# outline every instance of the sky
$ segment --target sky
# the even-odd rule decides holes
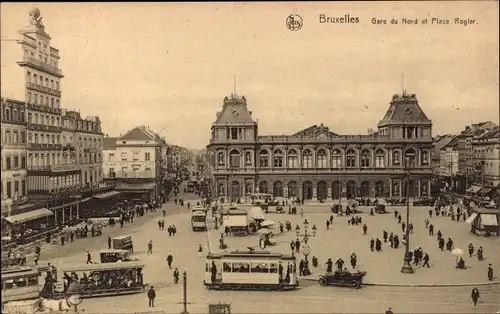
[[[40,9],[46,31],[52,38],[51,45],[59,49],[61,58],[59,65],[65,76],[61,83],[63,108],[80,110],[83,116],[99,115],[103,123],[103,132],[115,137],[138,125],[147,125],[165,137],[169,143],[191,148],[201,148],[208,144],[211,124],[222,107],[223,99],[235,90],[246,97],[249,109],[258,121],[260,135],[292,134],[313,125],[323,123],[333,132],[343,134],[366,134],[369,127],[374,129],[388,108],[391,97],[403,88],[416,95],[423,110],[433,122],[433,135],[458,132],[471,123],[490,120],[499,123],[499,11],[498,2],[426,2],[246,3],[1,3],[1,96],[24,100],[22,69],[15,64],[22,56],[21,47],[11,40],[19,38],[17,30],[28,24],[28,11],[35,6]],[[330,17],[359,17],[359,24],[320,23],[320,14]],[[286,19],[291,13],[302,16],[303,27],[293,32],[286,27]],[[474,25],[454,25],[455,18],[476,20]],[[431,24],[431,18],[450,19],[450,25]],[[420,20],[418,25],[402,25],[401,18]],[[372,18],[386,20],[387,24],[372,25]],[[401,21],[396,25],[389,23],[393,18]],[[429,24],[423,25],[422,20],[428,18]]]

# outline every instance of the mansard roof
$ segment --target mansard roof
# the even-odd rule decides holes
[[[213,125],[241,124],[256,124],[256,123],[251,116],[251,113],[248,109],[245,97],[243,95],[241,98],[234,94],[230,98],[226,97],[224,99],[223,107],[221,112],[217,113],[217,118]]]
[[[390,103],[390,106],[382,120],[379,123],[379,127],[390,125],[405,124],[426,124],[430,125],[432,122],[425,114],[419,105],[418,101],[415,94],[408,94],[404,91],[402,95],[394,94]]]
[[[337,137],[339,135],[333,132],[329,131],[329,127],[324,126],[322,122],[318,127],[318,125],[314,125],[300,131],[292,135],[293,136],[316,136],[322,134],[329,136]]]

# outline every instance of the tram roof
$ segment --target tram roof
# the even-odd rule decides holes
[[[277,259],[292,260],[296,258],[293,256],[288,254],[274,253],[267,251],[256,251],[252,252],[248,251],[234,251],[230,252],[227,252],[219,254],[211,254],[207,256],[210,259],[215,259],[238,258],[245,258],[250,259],[248,258],[259,259],[268,259],[272,258]]]
[[[5,269],[2,269],[1,272],[2,279],[8,279],[17,278],[21,276],[32,275],[39,275],[40,273],[41,272],[37,269],[32,267],[26,266],[12,266],[14,267],[9,267]]]
[[[144,268],[145,266],[141,262],[135,261],[127,261],[125,262],[106,263],[96,264],[86,264],[74,265],[70,267],[61,269],[64,272],[68,272],[97,271],[116,270],[125,269],[129,269]]]

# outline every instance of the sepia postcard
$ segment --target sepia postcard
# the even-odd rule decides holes
[[[399,313],[500,313],[500,178],[499,1],[386,1],[270,2],[39,2],[4,2],[0,4],[1,120],[1,254],[2,313]]]

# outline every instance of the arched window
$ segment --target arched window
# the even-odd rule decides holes
[[[297,168],[299,167],[298,156],[297,151],[294,149],[292,149],[288,151],[288,162],[287,164],[288,168]]]
[[[367,149],[363,149],[361,153],[361,167],[370,167],[370,158],[371,160],[370,151]]]
[[[12,120],[16,122],[18,121],[18,111],[14,109],[12,112]]]
[[[399,151],[394,151],[392,154],[392,164],[395,165],[400,165],[400,155]]]
[[[321,149],[317,151],[317,168],[326,168],[327,166],[327,154],[325,150],[323,149]]]
[[[282,151],[278,149],[279,150],[275,150],[273,154],[273,166],[277,168],[282,168],[283,166],[283,155]]]
[[[352,168],[356,167],[356,153],[353,149],[349,149],[346,153],[346,167],[348,168]]]
[[[269,166],[269,154],[267,150],[261,150],[259,153],[259,166],[263,168],[268,168]]]
[[[332,151],[332,168],[341,168],[342,166],[342,154],[340,150],[336,149]]]
[[[408,167],[412,168],[416,166],[416,151],[412,148],[410,148],[405,151],[405,166]]]
[[[218,165],[220,166],[224,166],[225,164],[225,157],[224,152],[218,152],[217,156],[218,161]]]
[[[302,167],[305,168],[311,168],[313,167],[312,152],[308,149],[307,149],[303,151],[302,162]]]
[[[385,166],[385,154],[383,150],[381,149],[377,149],[375,155],[375,168],[384,168]]]
[[[6,108],[5,111],[5,116],[6,120],[10,121],[11,119],[10,109]]]

